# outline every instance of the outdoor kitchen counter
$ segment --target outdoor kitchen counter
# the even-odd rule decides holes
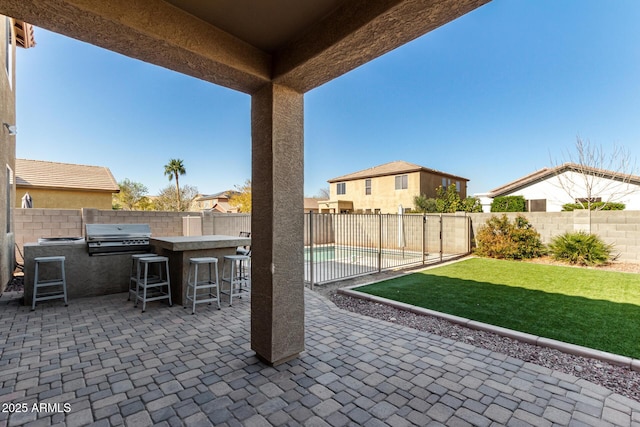
[[[223,235],[206,235],[199,236],[150,237],[150,245],[158,255],[167,256],[169,260],[172,300],[174,304],[182,304],[186,288],[190,258],[199,257],[217,257],[220,280],[222,276],[223,256],[235,254],[237,247],[251,245],[251,238]],[[200,278],[204,278],[204,268],[199,271]]]

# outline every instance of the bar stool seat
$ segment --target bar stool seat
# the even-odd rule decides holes
[[[223,257],[222,280],[222,284],[228,283],[228,290],[225,291],[223,286],[221,293],[229,295],[229,304],[231,307],[234,296],[241,298],[243,292],[250,292],[250,277],[249,270],[250,256],[246,255],[227,255]]]
[[[136,291],[135,306],[137,307],[138,301],[142,300],[142,312],[145,312],[147,302],[168,299],[169,306],[172,306],[169,269],[169,261],[168,257],[161,256],[139,257],[139,263],[140,267],[138,270]],[[150,274],[150,267],[154,266],[157,267],[158,275],[156,276]]]
[[[131,262],[130,280],[128,298],[129,302],[133,293],[135,299],[137,289],[137,282],[139,274],[139,266],[140,268],[139,260],[142,258],[156,256],[156,253],[143,253],[141,254],[133,254],[131,257]]]
[[[195,314],[195,308],[197,303],[209,303],[216,302],[219,310],[220,308],[220,292],[218,272],[218,259],[214,257],[200,257],[196,258],[190,258],[187,283],[186,296],[184,299],[184,308],[188,307],[186,302],[191,301],[192,305],[192,314]],[[199,280],[199,275],[198,270],[199,266],[208,267],[208,274],[207,278],[203,280]],[[206,293],[200,292],[202,290],[206,290]],[[214,292],[215,287],[215,296]]]
[[[34,286],[33,291],[32,306],[31,311],[35,311],[36,302],[62,298],[64,300],[65,306],[68,306],[66,281],[64,264],[65,260],[65,256],[51,256],[47,257],[34,257],[35,265]],[[60,269],[60,276],[43,280],[41,277],[41,273],[40,269],[42,264],[46,264],[48,263],[59,263]],[[47,288],[47,290],[43,292]]]

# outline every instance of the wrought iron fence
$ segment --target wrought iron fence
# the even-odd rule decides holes
[[[305,284],[311,286],[402,267],[424,265],[441,261],[469,253],[471,249],[471,222],[469,216],[462,214],[332,214],[304,213],[304,242]],[[216,234],[236,235],[242,231],[251,231],[251,214],[216,214],[208,217],[212,224],[202,225]]]
[[[328,214],[306,213],[305,218],[305,283],[311,286],[357,276],[413,265],[424,265],[470,253],[470,220],[468,216],[456,214],[406,214],[402,215],[390,214]]]

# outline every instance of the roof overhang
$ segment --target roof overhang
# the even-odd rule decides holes
[[[296,0],[273,0],[269,2],[256,2],[252,0],[108,0],[1,0],[0,13],[104,48],[223,86],[250,94],[269,83],[281,84],[303,93],[321,85],[479,7],[491,0],[318,0],[303,2]]]

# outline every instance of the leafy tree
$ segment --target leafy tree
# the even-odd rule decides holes
[[[463,211],[473,213],[481,212],[483,211],[482,206],[479,198],[469,196],[465,199],[462,202],[463,207]]]
[[[186,175],[186,170],[181,159],[170,159],[169,163],[164,166],[164,175],[168,176],[170,182],[175,176],[176,188],[175,194],[177,203],[176,206],[180,207],[181,205],[179,179],[179,175]]]
[[[160,191],[159,195],[153,199],[153,210],[164,211],[179,211],[184,212],[189,210],[193,201],[198,195],[198,191],[196,187],[185,185],[180,190],[180,196],[176,196],[176,189],[170,185]],[[175,203],[180,199],[180,205]]]
[[[149,189],[141,183],[128,180],[126,177],[123,181],[119,182],[120,192],[113,196],[113,201],[114,209],[131,210],[141,210],[141,202],[143,204]]]
[[[436,191],[436,198],[428,198],[423,194],[414,197],[414,211],[424,213],[451,213],[459,211],[470,212],[482,212],[482,207],[478,198],[468,197],[465,200],[461,200],[455,184],[451,184],[445,189],[440,185]]]
[[[450,184],[446,189],[440,186],[436,189],[436,204],[437,212],[444,213],[453,213],[461,209],[461,200],[459,195],[455,184]]]
[[[229,200],[229,204],[232,206],[237,207],[239,212],[244,213],[250,213],[252,208],[252,197],[251,180],[247,179],[243,185],[241,186],[236,185],[237,193],[232,196]]]
[[[600,202],[593,202],[590,206],[590,210],[602,210],[606,211],[617,210],[624,210],[626,206],[624,203],[608,202],[610,203]],[[582,203],[569,203],[562,206],[562,211],[572,211],[586,208]]]
[[[491,205],[491,212],[526,212],[526,201],[524,197],[520,195],[514,196],[499,196],[494,198]]]
[[[428,198],[423,194],[414,197],[414,211],[422,213],[437,213],[436,199],[432,198]]]

